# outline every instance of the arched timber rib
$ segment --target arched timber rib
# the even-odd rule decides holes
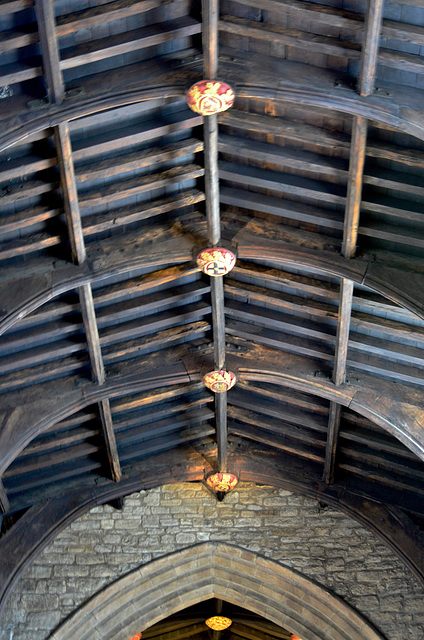
[[[346,384],[334,385],[329,371],[328,377],[320,371],[318,363],[308,358],[260,346],[249,346],[243,356],[228,356],[230,369],[237,371],[240,380],[252,380],[277,384],[322,397],[347,407],[368,418],[393,435],[420,458],[424,460],[424,415],[422,394],[420,390],[400,384],[373,378],[365,374],[356,372],[350,381],[348,371]],[[245,346],[244,339],[236,339],[241,346]]]
[[[334,245],[329,244],[329,239],[318,234],[276,226],[255,220],[247,224],[232,240],[238,245],[238,257],[247,260],[265,260],[272,261],[277,265],[291,264],[298,267],[311,267],[327,274],[349,279],[369,287],[424,319],[424,274],[421,269],[407,269],[364,257],[348,259],[341,256]]]
[[[123,479],[119,485],[111,483],[104,486],[68,494],[59,498],[55,498],[31,508],[0,541],[0,549],[6,561],[0,566],[0,611],[23,572],[50,542],[73,521],[94,507],[140,490],[146,490],[163,484],[188,481],[201,481],[208,466],[207,457],[193,450],[188,461],[187,452],[174,451],[171,468],[168,454],[163,454],[145,462],[137,477]],[[424,560],[421,554],[422,534],[407,516],[397,510],[370,501],[343,490],[336,485],[328,487],[319,483],[310,483],[281,477],[277,457],[271,463],[267,454],[263,455],[255,447],[255,457],[241,453],[231,456],[230,464],[240,464],[244,470],[243,475],[245,481],[257,482],[289,490],[330,505],[356,520],[380,538],[399,558],[422,584],[424,584]]]
[[[233,83],[238,96],[263,99],[329,109],[374,120],[405,132],[424,140],[424,125],[421,92],[405,87],[401,90],[390,87],[383,98],[377,94],[363,98],[347,83],[342,89],[334,87],[341,78],[334,71],[309,67],[303,64],[282,60],[278,61],[278,70],[254,67],[254,61],[250,59],[243,67],[236,61],[237,82]],[[62,105],[46,105],[35,112],[29,112],[26,103],[17,104],[10,118],[10,108],[4,118],[0,111],[0,121],[3,133],[0,137],[0,151],[23,139],[36,131],[104,110],[152,99],[184,96],[194,77],[193,72],[189,70],[179,69],[178,73],[164,65],[147,63],[136,65],[138,73],[134,72],[130,78],[125,73],[125,83],[118,69],[109,73],[107,84],[93,84],[91,80],[80,79],[79,90],[74,97],[66,97]],[[221,72],[230,82],[234,71],[234,64],[224,50],[221,57]],[[150,78],[155,81],[148,85]]]
[[[161,78],[164,83],[147,85],[147,81],[140,86],[138,82],[131,91],[127,87],[115,92],[108,82],[106,90],[92,90],[83,88],[84,82],[81,82],[79,92],[82,97],[67,98],[61,105],[57,104],[47,105],[34,113],[29,111],[26,104],[22,111],[11,118],[0,119],[4,124],[3,132],[0,136],[0,151],[6,149],[21,140],[38,131],[102,111],[140,102],[162,98],[177,98],[185,95],[187,81],[183,78],[181,82],[171,82],[174,78],[168,73],[169,77]],[[109,79],[112,74],[108,74]]]
[[[352,85],[349,77],[333,70],[314,67],[286,60],[279,60],[274,64],[264,56],[251,57],[248,53],[240,51],[235,58],[233,49],[224,52],[222,68],[226,71],[226,76],[230,81],[233,74],[237,79],[234,85],[237,96],[242,97],[269,100],[332,110],[356,116],[361,116],[395,128],[424,140],[424,122],[419,91],[408,87],[399,88],[391,85],[387,89],[366,97],[360,96]]]
[[[176,223],[171,229],[159,226],[109,242],[91,243],[88,248],[87,261],[79,266],[60,260],[45,262],[45,268],[37,267],[38,274],[34,276],[31,266],[5,271],[0,281],[0,335],[29,313],[56,296],[80,286],[143,267],[159,268],[165,264],[177,264],[192,260],[195,247],[200,245],[206,236],[206,225],[198,225],[196,229],[186,228]],[[347,259],[342,257],[335,247],[329,245],[329,239],[318,235],[293,229],[287,229],[253,220],[234,236],[233,241],[238,247],[238,257],[242,259],[260,260],[265,258],[279,264],[293,264],[300,267],[309,266],[332,275],[347,278],[371,288],[424,319],[424,273],[416,270],[393,266],[364,258]]]
[[[127,393],[155,388],[159,386],[198,381],[207,369],[204,363],[194,362],[185,346],[166,352],[157,352],[144,361],[116,366],[104,385],[100,387],[86,380],[75,378],[44,383],[41,390],[40,386],[8,394],[3,397],[0,404],[0,474],[4,472],[11,462],[33,438],[69,415],[95,402]],[[263,347],[248,348],[242,356],[228,355],[228,367],[238,374],[241,380],[253,380],[274,383],[316,395],[348,407],[373,421],[397,438],[419,457],[424,459],[424,414],[419,390],[397,383],[377,379],[355,372],[355,380],[336,387],[330,377],[317,376],[317,363],[310,359]]]

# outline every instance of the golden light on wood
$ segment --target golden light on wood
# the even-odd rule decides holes
[[[187,105],[195,112],[205,116],[220,113],[227,110],[233,105],[235,97],[234,91],[228,84],[218,81],[213,81],[203,80],[192,85],[187,94]]]
[[[213,277],[217,277],[225,275],[233,269],[236,261],[236,256],[230,251],[226,249],[217,247],[202,250],[197,256],[196,261],[200,269],[206,274]]]
[[[232,620],[226,617],[220,616],[213,616],[205,621],[206,625],[210,628],[215,631],[221,631],[226,629],[232,624]]]
[[[142,636],[142,633],[141,632],[137,634],[130,639],[131,640],[141,640]]]
[[[217,472],[219,473],[214,473],[206,478],[206,483],[213,491],[218,492],[227,493],[234,489],[237,485],[239,481],[237,476],[231,473],[225,472]]]
[[[230,371],[221,370],[217,370],[208,373],[203,377],[203,381],[206,387],[215,393],[222,393],[227,391],[233,387],[236,383],[236,378],[235,374]]]
[[[302,640],[299,637],[293,634],[291,636],[291,640]]]

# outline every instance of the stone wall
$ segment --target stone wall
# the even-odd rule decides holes
[[[40,555],[18,584],[0,621],[0,640],[44,640],[55,627],[78,606],[103,587],[134,568],[164,554],[204,541],[228,542],[261,554],[303,573],[343,598],[365,616],[389,640],[421,640],[424,636],[424,591],[392,552],[353,520],[330,508],[321,509],[316,502],[279,489],[243,484],[220,504],[201,485],[188,483],[181,485],[171,485],[127,497],[123,511],[119,512],[107,506],[97,508],[74,522]]]

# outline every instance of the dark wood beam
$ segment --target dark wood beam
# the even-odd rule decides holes
[[[62,123],[55,128],[55,137],[58,150],[58,161],[61,177],[65,208],[73,259],[76,264],[81,265],[86,261],[86,253],[79,204],[68,123]],[[91,284],[87,283],[78,288],[82,315],[87,341],[93,379],[96,384],[103,385],[105,381],[105,372],[93,299]],[[106,397],[99,402],[99,411],[111,476],[117,483],[121,478],[121,470],[109,401]]]
[[[345,210],[342,250],[344,257],[350,259],[354,257],[356,249],[360,212],[367,133],[367,119],[354,116],[352,125],[352,129],[347,196]],[[336,342],[335,361],[333,369],[333,380],[336,385],[342,385],[345,381],[346,365],[352,309],[354,282],[343,277],[340,282],[340,288],[339,309]],[[330,405],[326,451],[323,479],[327,484],[333,482],[335,473],[337,455],[338,439],[340,425],[341,407],[332,401]]]
[[[368,96],[373,93],[375,84],[375,78],[378,58],[379,38],[381,30],[384,0],[368,0],[365,18],[365,22],[360,71],[358,85],[358,91],[361,96]]]
[[[97,323],[91,285],[87,284],[78,289],[83,320],[87,340],[93,379],[96,384],[102,385],[105,380],[105,372],[100,343]]]
[[[282,26],[271,23],[254,21],[230,15],[223,15],[219,21],[219,30],[236,36],[268,41],[272,41],[296,48],[307,49],[313,53],[333,55],[350,59],[361,59],[360,46],[354,42],[346,41],[342,41],[336,38],[314,34],[296,29],[286,28]]]
[[[2,302],[2,311],[0,319],[0,332],[4,331],[49,300],[60,294],[88,283],[98,282],[111,275],[144,267],[159,268],[171,262],[176,265],[190,262],[199,237],[206,237],[206,227],[200,221],[192,231],[189,225],[186,235],[181,235],[181,229],[177,224],[173,228],[152,225],[146,233],[135,232],[125,237],[115,238],[114,242],[91,243],[86,262],[78,267],[63,260],[42,260],[35,275],[30,262],[19,269],[3,269],[0,281],[0,298]],[[422,298],[424,277],[413,260],[393,266],[376,258],[371,260],[366,257],[347,260],[340,255],[338,242],[332,248],[329,238],[312,233],[286,228],[263,221],[260,226],[248,221],[242,230],[233,235],[233,242],[237,243],[239,258],[247,260],[267,258],[273,261],[276,268],[282,267],[286,264],[308,267],[366,285],[421,317],[424,317],[424,302]],[[227,234],[232,231],[227,225]]]
[[[133,362],[115,364],[113,372],[102,387],[76,377],[65,380],[56,380],[6,394],[1,398],[0,413],[0,462],[2,473],[24,447],[38,435],[66,417],[83,408],[104,399],[146,390],[201,380],[202,374],[211,363],[205,361],[207,366],[192,361],[185,345],[148,355]],[[410,386],[378,379],[356,372],[353,379],[343,385],[335,386],[330,375],[317,375],[318,364],[307,357],[298,356],[253,344],[248,350],[246,341],[231,337],[231,343],[243,347],[243,356],[227,355],[228,365],[238,376],[241,381],[268,382],[289,389],[310,393],[350,408],[374,422],[398,439],[418,456],[424,459],[424,423],[421,405],[421,392]]]
[[[336,340],[335,360],[333,368],[333,378],[334,384],[338,386],[345,383],[346,375],[346,367],[352,306],[354,282],[350,280],[341,279],[340,288],[339,310]],[[328,484],[333,482],[335,473],[341,412],[341,406],[333,402],[330,403],[327,438],[323,481]]]
[[[334,479],[336,464],[336,457],[338,445],[338,439],[340,423],[341,409],[341,405],[333,402],[330,402],[326,447],[323,480],[327,484],[333,483]]]
[[[58,161],[62,186],[62,191],[65,208],[66,219],[68,227],[69,238],[71,243],[72,255],[75,264],[81,264],[85,261],[86,255],[84,243],[84,237],[82,233],[81,217],[79,209],[77,188],[75,178],[74,165],[72,155],[71,139],[69,133],[69,123],[63,122],[54,129]]]
[[[190,362],[190,355],[184,345],[174,347],[167,351],[161,351],[148,355],[144,359],[113,364],[113,374],[107,378],[104,385],[98,385],[86,379],[71,377],[32,387],[2,396],[3,405],[0,411],[0,470],[2,474],[18,452],[31,442],[35,436],[82,408],[99,402],[104,399],[119,397],[126,393],[137,392],[201,380],[201,374]],[[16,405],[19,396],[23,404],[19,409]],[[186,355],[185,365],[180,361]],[[203,322],[206,331],[209,325]]]
[[[158,24],[154,24],[101,38],[92,40],[70,48],[62,52],[60,66],[62,70],[74,68],[83,65],[111,58],[115,56],[150,47],[163,44],[177,39],[199,34],[202,28],[199,22],[190,16],[183,16],[170,21],[163,21]]]
[[[7,277],[7,269],[3,269],[0,286],[2,305],[0,320],[0,332],[4,332],[16,322],[55,296],[90,283],[97,282],[118,273],[125,273],[134,269],[149,267],[159,269],[171,263],[176,265],[192,262],[194,247],[199,246],[199,237],[204,238],[206,234],[206,225],[202,222],[195,234],[181,235],[181,227],[177,224],[170,228],[166,225],[150,225],[148,231],[137,232],[108,241],[91,243],[86,261],[81,265],[75,265],[65,260],[39,260],[38,264],[40,269],[38,275],[34,275],[33,264],[24,265],[18,272],[14,268]],[[18,275],[17,282],[12,274]]]
[[[83,10],[73,12],[59,17],[56,22],[57,25],[56,32],[59,37],[69,33],[73,33],[81,29],[92,28],[113,21],[127,18],[153,9],[161,5],[161,0],[123,0],[115,0],[102,6],[93,7]]]
[[[206,208],[208,231],[208,240],[210,245],[215,246],[219,244],[221,236],[218,161],[218,120],[217,115],[204,116],[204,143]],[[215,80],[218,68],[218,0],[202,0],[202,19],[203,69],[205,79]],[[211,277],[211,291],[214,347],[214,363],[215,369],[221,370],[225,369],[225,326],[223,277]],[[220,471],[226,471],[227,457],[227,402],[226,393],[216,394],[215,401],[215,413],[218,453],[218,466]]]
[[[229,366],[239,373],[239,379],[243,381],[267,382],[313,394],[350,408],[374,422],[397,438],[420,458],[424,460],[424,439],[416,422],[422,420],[421,401],[421,390],[416,390],[395,382],[389,383],[379,379],[373,379],[365,374],[354,373],[355,378],[349,379],[344,385],[336,386],[331,380],[331,372],[320,371],[319,364],[305,357],[286,353],[263,346],[256,345],[246,349],[247,344],[245,340],[232,337],[231,342],[247,350],[243,356],[227,356]],[[405,419],[408,424],[407,434],[400,425]],[[255,340],[254,333],[249,339]],[[391,394],[396,394],[397,399]]]
[[[252,97],[292,102],[305,105],[335,109],[340,112],[362,116],[402,130],[423,140],[421,91],[405,88],[393,90],[393,95],[384,98],[384,104],[379,96],[369,96],[366,100],[351,89],[341,91],[334,86],[335,79],[334,72],[284,60],[279,61],[278,73],[270,66],[268,58],[252,56],[239,51],[237,55],[237,66],[229,59],[222,61],[222,72],[230,80],[237,72],[238,84],[237,92],[240,97]],[[187,84],[193,79],[189,71],[180,70],[178,76],[166,66],[161,67],[149,61],[128,67],[124,78],[120,69],[110,71],[104,81],[94,85],[90,79],[81,79],[80,86],[83,91],[80,96],[66,101],[61,105],[50,105],[36,112],[29,112],[25,101],[19,101],[11,119],[11,105],[0,104],[0,150],[37,131],[95,112],[145,100],[184,95]]]
[[[203,56],[203,67],[205,79],[212,80],[216,78],[218,67],[218,0],[202,0],[202,34]]]
[[[352,123],[352,132],[350,153],[349,174],[347,192],[347,197],[345,210],[344,229],[342,251],[343,255],[347,258],[351,258],[355,256],[359,223],[362,191],[364,163],[365,161],[367,132],[367,119],[355,116]]]
[[[110,404],[109,399],[105,398],[100,401],[99,404],[100,415],[106,447],[107,454],[112,478],[115,482],[120,482],[122,478],[121,466],[118,452]]]
[[[333,372],[333,380],[336,385],[344,384],[346,375],[346,363],[349,338],[354,282],[346,279],[341,279],[339,309],[338,322],[336,340],[336,350],[334,367]]]
[[[227,467],[228,451],[227,413],[228,409],[227,406],[227,392],[215,394],[215,415],[217,431],[218,470],[224,472],[228,471]]]
[[[224,286],[222,277],[211,277],[212,312],[213,325],[214,345],[215,367],[220,370],[225,368],[225,326],[224,303]]]
[[[415,263],[415,269],[411,258],[404,262],[401,268],[392,266],[386,262],[382,263],[378,258],[374,261],[358,258],[348,260],[340,255],[340,245],[338,241],[331,241],[328,236],[296,230],[287,227],[283,229],[262,220],[259,226],[256,220],[245,224],[244,228],[231,239],[238,245],[238,257],[246,260],[266,258],[274,262],[275,267],[291,264],[306,267],[311,267],[325,273],[330,273],[363,284],[373,289],[421,317],[424,317],[424,306],[421,302],[424,284],[419,284],[422,278],[419,261]]]
[[[204,147],[205,169],[205,183],[206,209],[208,225],[208,241],[213,246],[218,245],[221,235],[220,220],[219,197],[218,153],[218,121],[216,115],[204,116]]]
[[[35,9],[40,42],[43,62],[43,69],[47,87],[48,98],[51,102],[60,104],[63,101],[65,92],[60,66],[60,59],[57,38],[53,3],[48,0],[35,0]]]
[[[8,513],[10,510],[10,503],[6,492],[3,483],[1,479],[0,481],[0,513]]]

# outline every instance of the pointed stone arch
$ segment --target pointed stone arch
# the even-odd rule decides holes
[[[163,557],[139,568],[112,584],[83,606],[53,633],[49,640],[127,640],[138,632],[175,613],[201,601],[215,597],[248,609],[284,627],[300,636],[304,640],[383,640],[381,636],[357,613],[343,601],[304,576],[283,565],[241,548],[220,543],[203,543]]]

